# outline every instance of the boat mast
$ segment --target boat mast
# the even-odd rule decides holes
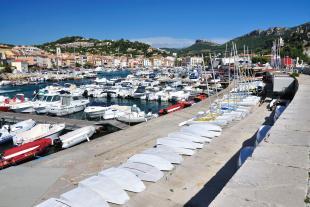
[[[205,77],[207,89],[208,98],[210,111],[211,111],[211,104],[210,93],[208,83],[208,79],[205,73]],[[203,69],[206,73],[205,63],[203,53],[202,56],[202,61],[203,65]]]

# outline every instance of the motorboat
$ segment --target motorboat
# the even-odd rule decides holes
[[[75,113],[81,111],[83,111],[86,107],[88,103],[89,105],[89,100],[84,98],[80,96],[65,95],[61,95],[60,98],[60,102],[53,104],[47,107],[47,110],[48,114],[58,116],[63,116]]]
[[[67,133],[61,136],[59,136],[59,140],[60,140],[62,144],[62,148],[68,148],[80,143],[86,140],[89,141],[89,138],[94,134],[96,130],[94,126],[87,126]]]
[[[110,119],[114,119],[124,115],[127,113],[130,113],[131,107],[129,106],[111,105],[113,106],[110,106],[108,110],[106,110],[102,116],[102,118],[106,120]]]
[[[0,160],[0,168],[4,168],[29,159],[41,154],[42,153],[52,144],[52,140],[48,138],[43,138],[45,139],[39,139],[32,142],[30,142],[20,146],[14,147],[10,149],[4,151]]]
[[[30,142],[34,141],[41,138],[49,138],[53,140],[58,138],[61,133],[65,128],[65,124],[63,123],[59,124],[38,124],[29,130],[22,132],[16,134],[13,138],[13,144],[16,145],[21,145]]]
[[[34,127],[36,123],[34,120],[30,119],[11,125],[4,125],[0,130],[0,144],[7,142],[11,140],[12,140],[13,136],[14,136],[18,133],[20,133],[29,130],[33,127]]]
[[[33,103],[30,101],[26,101],[28,102],[24,102],[12,105],[10,108],[10,110],[18,113],[30,113],[34,112]]]
[[[48,112],[47,109],[49,105],[55,104],[60,102],[60,98],[59,94],[46,94],[42,96],[41,96],[35,101],[33,103],[33,107],[34,111],[38,114],[46,114]]]
[[[12,106],[16,105],[17,104],[23,103],[28,101],[28,99],[23,96],[25,95],[20,93],[13,96],[15,97],[11,99],[6,97],[2,97],[2,103],[0,105],[0,111],[2,111],[6,112],[11,110]]]
[[[118,117],[116,119],[123,122],[128,123],[134,123],[132,124],[138,123],[145,122],[153,118],[156,118],[157,116],[157,114],[153,114],[150,112],[147,114],[139,109],[136,105],[134,105],[131,107],[131,111],[126,113],[125,114]]]
[[[89,106],[85,108],[84,113],[85,113],[87,117],[92,118],[97,118],[102,117],[105,112],[110,109],[110,107],[98,106]]]

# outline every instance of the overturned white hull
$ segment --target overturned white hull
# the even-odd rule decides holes
[[[87,140],[89,141],[89,139],[95,132],[95,127],[93,126],[87,126],[81,128],[65,134],[61,136],[59,136],[60,141],[61,139],[62,144],[62,148],[68,148]]]

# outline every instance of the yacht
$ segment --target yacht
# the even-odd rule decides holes
[[[47,94],[43,96],[40,96],[38,99],[38,100],[33,103],[33,107],[35,112],[38,114],[45,114],[47,113],[47,109],[49,105],[55,104],[60,102],[60,96],[57,94]]]
[[[84,98],[80,96],[66,95],[60,95],[60,101],[51,105],[47,107],[47,110],[48,114],[58,116],[63,116],[75,113],[81,111],[83,111],[89,103],[89,100]]]

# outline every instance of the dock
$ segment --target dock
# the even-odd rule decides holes
[[[87,126],[91,126],[91,125],[95,126],[97,130],[101,128],[102,126],[109,125],[121,130],[129,127],[130,126],[126,124],[118,121],[114,119],[115,120],[94,121],[82,120],[65,118],[61,117],[54,117],[45,115],[27,114],[22,113],[6,112],[0,112],[0,119],[4,119],[5,121],[14,123],[22,121],[29,119],[32,119],[38,123],[46,124],[65,123],[67,131],[68,130],[73,130]]]

